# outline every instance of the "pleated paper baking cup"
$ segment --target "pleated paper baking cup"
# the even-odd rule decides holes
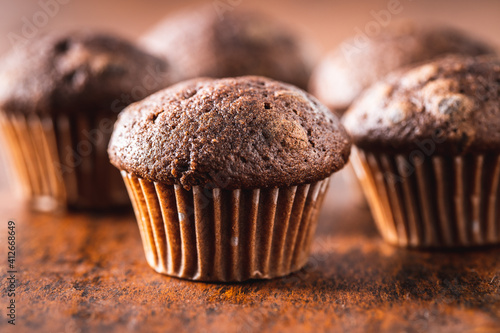
[[[107,146],[112,130],[104,130],[98,126],[112,120],[101,117],[95,117],[72,115],[47,116],[10,114],[0,112],[0,124],[1,128],[13,168],[19,176],[19,182],[25,195],[30,198],[33,208],[42,211],[52,211],[69,206],[79,208],[106,208],[116,205],[128,205],[128,197],[119,173],[109,162],[106,151]]]
[[[492,154],[479,154],[459,156],[437,156],[413,159],[405,155],[392,155],[368,152],[355,147],[351,156],[351,160],[365,192],[378,228],[384,238],[391,243],[409,247],[442,248],[468,247],[498,244],[500,240],[500,200],[499,193],[500,167],[500,155]]]
[[[241,281],[251,279],[267,279],[286,275],[303,267],[308,258],[320,207],[329,183],[329,179],[310,184],[280,188],[243,190],[210,189],[198,186],[186,191],[181,185],[167,185],[138,178],[122,170],[122,175],[130,195],[137,219],[147,260],[150,266],[160,273],[187,279],[205,281]]]

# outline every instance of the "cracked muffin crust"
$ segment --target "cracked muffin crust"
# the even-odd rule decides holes
[[[314,45],[294,34],[293,30],[259,13],[243,12],[237,10],[230,12],[225,12],[221,18],[212,6],[206,6],[197,10],[179,13],[175,16],[167,18],[142,37],[141,41],[145,48],[156,54],[165,57],[170,64],[173,83],[199,77],[211,77],[215,78],[232,77],[247,75],[258,75],[293,84],[305,90],[311,73],[315,55]]]
[[[0,107],[6,112],[17,112],[25,114],[92,113],[118,112],[117,107],[127,104],[123,102],[113,105],[114,101],[121,98],[121,94],[128,94],[127,99],[128,103],[141,99],[167,85],[167,66],[163,60],[140,50],[127,41],[105,34],[82,32],[62,34],[58,33],[46,35],[28,45],[19,51],[13,52],[4,59],[0,71]]]
[[[350,105],[364,90],[383,77],[393,71],[406,66],[428,61],[447,54],[468,55],[472,56],[496,53],[492,47],[458,30],[444,26],[421,26],[410,21],[400,21],[390,25],[375,36],[361,41],[360,37],[345,41],[335,50],[326,56],[313,72],[309,87],[311,93],[332,110],[342,114]]]
[[[414,68],[394,73],[365,92],[361,98],[350,108],[342,121],[353,138],[353,142],[359,147],[387,151],[402,151],[418,148],[418,143],[431,138],[436,144],[436,152],[443,154],[460,154],[470,152],[500,151],[500,59],[493,56],[471,57],[449,56]]]
[[[200,78],[177,84],[128,107],[119,116],[108,150],[112,164],[118,168],[143,178],[168,184],[180,184],[187,189],[197,185],[213,186],[227,189],[280,187],[314,182],[323,179],[344,166],[348,159],[351,141],[336,116],[332,114],[313,97],[296,87],[261,77],[248,76],[239,78],[214,79]]]

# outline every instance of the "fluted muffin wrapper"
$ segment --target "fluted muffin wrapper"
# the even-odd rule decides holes
[[[315,183],[289,187],[264,189],[237,190],[213,189],[197,186],[187,190],[179,185],[169,185],[142,179],[122,170],[122,175],[131,198],[138,223],[147,260],[150,266],[160,273],[191,280],[227,282],[254,279],[267,279],[286,275],[300,269],[307,262],[320,208],[329,183],[329,178]]]
[[[416,158],[410,158],[410,154],[393,155],[369,152],[359,148],[354,148],[351,157],[356,173],[361,182],[378,228],[384,239],[391,243],[402,246],[428,248],[451,248],[481,246],[500,243],[500,198],[499,194],[500,168],[500,154],[473,154],[461,156],[435,156]]]
[[[82,208],[106,208],[118,205],[128,205],[128,197],[119,173],[109,162],[106,151],[111,132],[98,128],[99,123],[111,120],[103,116],[83,115],[48,115],[44,116],[15,114],[0,112],[0,124],[5,143],[10,154],[10,161],[18,176],[22,191],[30,199],[33,206],[36,210],[49,211],[63,209],[67,206]]]

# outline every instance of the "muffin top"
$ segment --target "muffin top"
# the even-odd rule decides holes
[[[315,53],[311,44],[299,38],[287,27],[259,13],[241,12],[237,10],[218,13],[213,6],[203,6],[197,10],[180,13],[172,17],[168,17],[140,39],[142,44],[152,52],[165,57],[171,65],[173,81],[178,82],[197,77],[211,77],[215,78],[232,77],[247,75],[259,75],[290,83],[305,89],[311,73]]]
[[[431,149],[440,155],[500,151],[500,59],[493,56],[470,57],[448,56],[433,62],[392,74],[366,91],[360,99],[353,104],[344,117],[343,122],[353,138],[354,143],[363,148],[381,150],[388,152],[400,152],[415,149]]]
[[[256,76],[247,76],[237,78],[213,79],[203,78],[186,81],[156,93],[145,99],[129,106],[119,116],[108,149],[111,161],[116,167],[152,181],[170,184],[180,184],[187,189],[199,185],[230,189],[245,188],[264,188],[296,185],[318,181],[341,169],[348,160],[350,149],[350,139],[336,116],[309,94],[291,85]]]
[[[431,60],[440,56],[447,54],[478,55],[495,53],[491,47],[452,28],[441,26],[420,26],[409,21],[398,21],[384,29],[377,35],[369,38],[359,36],[341,43],[339,47],[326,56],[313,72],[309,87],[311,92],[330,109],[342,114],[362,91],[392,71],[405,66]]]
[[[113,111],[117,112],[132,101],[138,100],[166,86],[166,65],[164,60],[148,54],[138,49],[128,42],[108,35],[84,32],[77,32],[69,34],[54,34],[46,35],[18,50],[14,50],[4,58],[0,66],[0,108],[7,112],[50,114],[57,113],[86,113],[97,112],[104,113]]]

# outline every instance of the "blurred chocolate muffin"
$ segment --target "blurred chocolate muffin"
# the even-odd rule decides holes
[[[333,111],[342,114],[359,95],[365,89],[392,71],[401,67],[430,60],[446,54],[478,55],[494,53],[494,49],[488,45],[461,32],[452,28],[444,26],[420,25],[410,21],[398,21],[383,29],[380,33],[372,37],[364,36],[357,36],[340,44],[338,48],[329,53],[315,69],[312,75],[309,87],[309,91]]]
[[[293,86],[261,77],[247,76],[222,79],[195,79],[172,86],[126,108],[119,116],[108,149],[111,162],[121,171],[133,202],[148,262],[157,272],[184,278],[207,281],[240,281],[257,278],[264,279],[286,275],[301,268],[307,261],[319,211],[332,173],[342,169],[347,162],[350,151],[350,139],[336,116],[309,94]]]
[[[127,41],[109,35],[83,32],[46,35],[19,50],[12,51],[2,62],[0,72],[0,117],[3,136],[11,153],[11,159],[20,176],[20,182],[35,208],[41,210],[50,210],[67,206],[79,208],[108,208],[129,203],[126,192],[121,182],[119,173],[110,165],[106,155],[106,147],[118,112],[133,101],[141,99],[166,85],[165,76],[166,65],[163,60],[139,50]]]
[[[480,246],[500,243],[500,61],[496,56],[464,57],[454,55],[392,74],[366,91],[345,114],[343,122],[350,133],[356,146],[351,159],[365,191],[380,232],[387,241],[403,246],[418,247],[461,247]]]
[[[247,75],[259,75],[290,83],[305,89],[311,73],[315,51],[311,43],[301,39],[289,28],[260,13],[249,13],[236,10],[221,15],[211,6],[206,6],[193,11],[183,12],[165,19],[141,38],[142,45],[150,51],[166,58],[171,67],[172,81],[176,82],[197,77],[211,77],[215,78],[232,77]]]

